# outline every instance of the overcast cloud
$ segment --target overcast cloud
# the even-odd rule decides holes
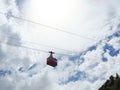
[[[76,0],[44,0],[0,0],[0,12],[7,13],[7,15],[0,14],[0,90],[61,90],[96,90],[108,79],[110,75],[115,75],[116,73],[120,74],[120,66],[119,68],[120,63],[119,58],[120,60],[120,16],[119,18],[120,12],[119,6],[120,2],[119,0]],[[29,49],[24,48],[20,46],[24,46],[38,49],[48,51],[52,50],[56,52],[55,56],[58,60],[58,66],[55,68],[46,65],[46,59],[49,55],[48,53],[40,52]],[[58,31],[38,25],[27,22],[11,17],[10,14],[23,18],[25,18],[36,22],[54,27],[79,34],[82,37],[79,37]],[[72,53],[72,56],[68,56]],[[62,55],[66,53],[67,55]]]

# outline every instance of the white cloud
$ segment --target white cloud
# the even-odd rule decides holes
[[[14,86],[13,82],[9,80],[6,78],[0,78],[0,89],[3,90],[9,90],[7,89],[11,90],[14,90]]]
[[[113,38],[113,39],[109,41],[109,45],[112,45],[116,50],[120,49],[120,45],[119,41],[120,39],[118,38]]]
[[[26,1],[20,12],[19,11],[16,5],[15,0],[10,0],[12,1],[6,0],[7,1],[0,0],[0,10],[4,12],[12,12],[12,14],[30,19],[34,21],[53,26],[67,30],[71,32],[74,32],[86,37],[97,39],[97,41],[92,41],[82,38],[77,37],[53,30],[48,28],[42,27],[29,23],[12,18],[7,19],[4,15],[0,15],[1,20],[0,23],[0,40],[4,42],[0,44],[0,70],[11,70],[11,75],[0,76],[0,89],[3,90],[19,90],[23,89],[26,90],[85,90],[95,90],[99,88],[111,74],[115,75],[115,73],[120,73],[120,69],[119,67],[120,63],[119,59],[120,57],[119,53],[115,56],[112,57],[109,53],[110,51],[108,48],[106,52],[104,50],[106,43],[110,45],[115,49],[120,49],[119,44],[119,37],[114,36],[108,41],[108,36],[119,30],[119,19],[118,21],[119,9],[118,0],[112,1],[104,0],[85,1],[87,0],[74,0],[76,1],[68,0],[63,0],[59,1],[53,0],[52,1],[46,0],[45,1],[39,0],[34,0]],[[25,45],[27,46],[46,50],[46,51],[50,50],[54,50],[59,53],[66,53],[65,51],[59,50],[52,48],[36,45],[24,41],[28,41],[35,42],[50,45],[54,47],[57,47],[73,51],[81,52],[81,54],[78,54],[71,57],[59,55],[58,65],[55,69],[49,66],[46,66],[46,59],[49,54],[44,53],[26,49],[22,48],[14,47],[14,43],[20,46],[21,45]],[[77,75],[76,72],[80,72],[80,75],[77,80],[73,81],[70,80],[71,77]],[[86,48],[89,47],[94,44],[95,44],[96,49],[92,50]],[[102,56],[107,57],[108,61],[104,62],[102,60]],[[7,44],[3,44],[6,43],[13,45],[13,46],[5,45]],[[36,64],[32,69],[28,69],[35,64]],[[82,77],[82,71],[86,75]],[[113,16],[116,16],[114,20]],[[17,38],[14,40],[11,38]],[[97,42],[100,40],[102,42]],[[83,78],[81,80],[80,76]],[[82,62],[78,61],[82,60]],[[75,62],[80,62],[78,63]]]

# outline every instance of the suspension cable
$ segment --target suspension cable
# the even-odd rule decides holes
[[[2,41],[0,41],[1,44],[5,44],[11,46],[23,48],[36,51],[39,52],[49,53],[50,52],[45,50],[34,48],[30,47],[21,45],[14,44],[10,44]],[[54,53],[58,55],[71,56],[70,54],[66,54],[56,53]]]
[[[98,41],[95,39],[91,38],[77,34],[77,33],[67,31],[59,28],[47,25],[36,22],[28,19],[23,18],[16,16],[15,16],[11,14],[8,15],[10,16],[17,19],[31,23],[41,26],[48,28],[50,28],[54,30],[62,32],[75,36],[80,37],[86,39],[88,39],[92,41]],[[7,15],[9,14],[0,12],[0,14]]]
[[[73,51],[61,48],[50,46],[52,45],[47,45],[40,43],[28,41],[24,40],[20,40],[20,43],[25,44],[23,43],[28,43],[40,46],[47,47],[47,48],[51,48],[64,51],[71,53],[79,53],[74,51]],[[6,33],[9,39],[10,38],[12,40],[18,41],[17,38],[9,36],[9,33],[6,32]],[[0,32],[1,32],[1,31],[0,30]]]

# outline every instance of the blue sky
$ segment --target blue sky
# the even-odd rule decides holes
[[[9,15],[4,15],[0,14],[0,58],[0,89],[3,90],[19,90],[38,90],[36,89],[45,90],[49,90],[51,87],[51,90],[96,90],[107,80],[110,75],[115,75],[116,73],[120,74],[120,66],[119,68],[120,60],[119,62],[120,56],[120,36],[119,7],[118,3],[120,3],[119,0],[113,0],[115,1],[109,0],[102,0],[100,1],[96,0],[92,1],[86,0],[60,0],[58,1],[54,0],[48,1],[50,0],[41,1],[43,0],[4,0],[6,1],[0,0],[0,11]],[[49,53],[40,52],[20,47],[16,47],[13,45],[35,48],[47,51],[52,50],[56,52],[55,56],[58,60],[58,66],[55,68],[46,65],[46,59],[49,55]],[[10,16],[9,14],[34,21],[43,24],[58,28],[71,32],[78,34],[83,37],[79,37],[50,29],[45,27],[36,25],[31,23],[19,20]],[[68,51],[58,49],[56,48],[66,49]],[[51,46],[53,47],[45,47],[44,45]],[[40,43],[44,46],[38,45]]]

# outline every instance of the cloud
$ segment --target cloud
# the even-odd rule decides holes
[[[45,1],[39,0],[40,1],[35,0],[31,0],[27,2],[13,0],[9,1],[10,0],[4,0],[6,1],[0,0],[0,10],[5,12],[9,15],[10,13],[16,16],[25,17],[34,21],[53,26],[59,27],[68,31],[77,33],[83,36],[92,38],[97,40],[88,40],[84,38],[79,38],[75,36],[70,35],[47,28],[39,26],[13,18],[9,16],[0,15],[0,17],[2,20],[0,23],[0,39],[2,42],[0,45],[0,88],[2,90],[23,90],[21,89],[28,90],[72,90],[94,90],[98,89],[111,74],[115,76],[115,73],[120,73],[119,69],[120,61],[119,62],[120,54],[120,49],[119,45],[120,39],[119,40],[120,34],[119,30],[120,28],[119,21],[119,17],[118,0],[112,1],[105,0],[97,1],[99,0],[89,1],[83,0],[77,1],[65,0],[59,1],[59,3],[54,0],[50,1],[46,0]],[[29,50],[24,48],[16,47],[13,45],[19,46],[24,45],[35,48],[43,49],[47,51],[50,50],[54,50],[59,53],[64,53],[68,54],[67,52],[53,48],[56,47],[79,52],[79,53],[72,56],[68,56],[58,55],[58,66],[55,68],[46,65],[46,59],[50,54]],[[38,45],[34,45],[24,41],[36,42],[53,46],[55,46],[52,48]],[[50,9],[53,9],[52,13],[48,14]],[[22,12],[27,11],[26,14]],[[21,9],[17,8],[21,6]],[[62,10],[60,9],[63,5]],[[38,13],[38,8],[40,9]],[[54,56],[57,58],[57,55]],[[49,3],[45,2],[48,1]],[[56,10],[56,12],[53,11]]]
[[[28,19],[44,24],[59,28],[64,30],[73,32],[79,34],[83,37],[78,37],[70,35],[47,28],[40,26],[35,25],[28,23],[27,24],[32,27],[23,31],[27,34],[25,35],[24,36],[22,32],[22,37],[28,39],[26,40],[37,42],[41,42],[41,43],[57,47],[69,50],[71,49],[74,51],[79,51],[92,45],[96,43],[100,40],[105,38],[107,36],[114,32],[113,30],[110,31],[106,28],[110,28],[110,26],[104,26],[104,29],[100,28],[107,23],[108,23],[106,19],[109,19],[109,17],[113,17],[114,15],[108,15],[108,12],[110,11],[112,12],[112,10],[110,10],[104,9],[106,8],[110,9],[106,5],[104,6],[101,5],[104,4],[104,3],[108,5],[113,2],[107,3],[107,0],[105,1],[100,1],[100,3],[96,3],[99,1],[94,0],[94,2],[85,1],[81,0],[79,1],[77,0],[73,2],[70,0],[60,1],[59,3],[54,0],[53,0],[47,5],[47,0],[45,1],[39,0],[31,0],[25,4],[24,5],[23,7],[28,7],[23,9],[24,13],[25,12],[23,17],[25,17]],[[58,6],[56,5],[64,7],[63,8],[61,11],[64,15],[63,17],[61,14],[57,13],[57,11],[60,11]],[[115,5],[111,5],[116,9],[114,9],[113,10],[114,11],[117,9]],[[84,38],[85,37],[87,37],[93,39],[94,40],[91,40]],[[67,8],[65,12],[67,13],[63,13],[64,12],[64,8]],[[40,10],[38,12],[36,8],[40,8]],[[51,10],[54,11],[49,14],[48,14]],[[63,18],[66,14],[67,18]],[[114,1],[115,4],[118,1]],[[64,44],[58,44],[61,43],[64,42]],[[61,52],[63,52],[64,51],[58,50]],[[29,31],[30,33],[28,34],[27,32]],[[52,50],[56,50],[54,49],[52,48]],[[100,7],[97,6],[100,5]],[[54,7],[56,6],[57,7],[55,8]],[[52,9],[52,7],[54,8],[54,9]],[[32,37],[32,38],[29,37],[33,36]],[[96,41],[94,41],[95,38]],[[58,10],[56,11],[57,8]],[[114,13],[115,14],[115,12],[112,13]]]
[[[24,3],[25,0],[15,0],[16,4],[16,6],[18,6],[19,10],[21,8],[23,3]]]
[[[37,75],[32,78],[27,79],[29,80],[29,83],[25,81],[22,82],[22,85],[24,82],[24,84],[20,89],[20,90],[23,89],[28,90],[26,89],[33,90],[40,90],[38,89],[45,90],[49,90],[51,86],[51,90],[52,89],[51,84],[51,82],[50,82],[48,77],[47,74],[43,74],[45,75],[39,76]],[[32,86],[32,87],[31,88],[31,86]]]
[[[6,78],[0,78],[0,89],[3,90],[9,90],[7,89],[12,90],[14,90],[14,84],[11,82],[13,81],[11,81]]]

